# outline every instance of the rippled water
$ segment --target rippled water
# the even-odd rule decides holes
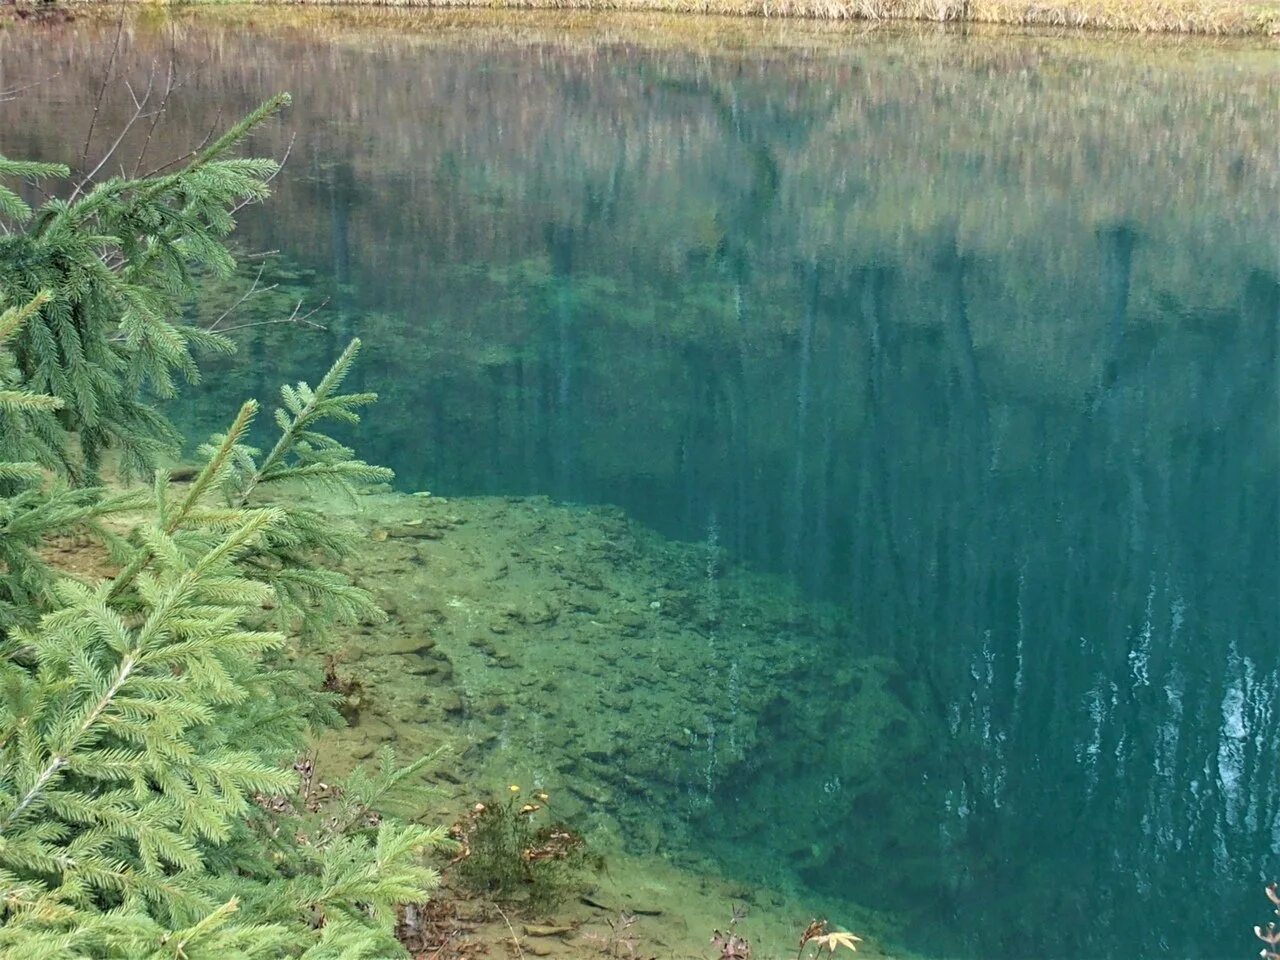
[[[394,466],[404,487],[454,495],[509,492],[616,505],[665,534],[799,584],[807,597],[846,606],[849,655],[891,655],[919,687],[911,706],[935,747],[856,792],[835,772],[859,730],[798,731],[785,714],[761,714],[770,748],[707,777],[713,808],[689,813],[694,841],[739,871],[780,862],[809,889],[903,912],[906,943],[935,956],[1246,956],[1280,852],[1280,619],[1280,356],[1280,147],[1275,124],[1280,76],[1273,50],[1190,43],[692,22],[681,35],[639,18],[284,16],[261,12],[130,23],[121,59],[136,82],[171,50],[190,74],[150,149],[159,157],[282,88],[296,105],[252,144],[277,156],[296,137],[276,199],[242,217],[247,249],[267,250],[257,295],[227,320],[244,345],[180,413],[194,435],[217,428],[243,392],[269,396],[280,379],[315,375],[350,334],[365,339],[364,385],[384,398],[358,445],[367,458]],[[115,26],[79,23],[40,32],[0,31],[0,90],[43,79],[3,109],[5,155],[74,161]],[[811,665],[813,698],[851,696],[829,655]],[[299,298],[326,329],[242,325],[287,315]],[[210,321],[244,290],[217,287],[197,313]],[[119,125],[125,102],[113,88],[101,123]]]

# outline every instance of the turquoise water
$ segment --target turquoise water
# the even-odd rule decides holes
[[[693,842],[735,869],[789,863],[798,885],[910,916],[905,943],[929,955],[977,957],[1247,956],[1280,855],[1280,618],[1280,247],[1280,146],[1274,121],[1280,77],[1274,52],[1191,43],[734,25],[733,50],[655,35],[645,21],[512,18],[518,29],[376,16],[319,26],[185,19],[173,35],[143,23],[128,31],[123,63],[136,74],[172,44],[194,73],[160,128],[159,148],[199,141],[213,114],[233,117],[280,88],[294,92],[295,108],[252,145],[277,155],[296,137],[276,199],[242,216],[245,249],[277,253],[245,267],[261,291],[221,322],[243,345],[177,413],[194,436],[217,428],[242,393],[271,396],[279,380],[314,376],[351,334],[367,344],[359,378],[383,400],[357,442],[366,458],[393,466],[403,488],[454,496],[501,493],[616,505],[659,532],[799,585],[806,597],[846,608],[848,654],[892,656],[918,689],[909,702],[935,746],[927,760],[887,770],[888,789],[854,796],[826,766],[860,731],[802,728],[777,710],[759,717],[771,746],[709,784],[712,809],[689,813]],[[0,146],[5,155],[73,160],[109,42],[93,24],[0,36],[0,89],[49,78],[11,105]],[[837,661],[812,663],[812,697],[843,697]],[[208,323],[240,297],[245,285],[215,288],[197,314]],[[261,322],[288,316],[300,299],[322,328]]]

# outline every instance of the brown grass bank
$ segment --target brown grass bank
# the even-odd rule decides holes
[[[900,20],[959,23],[975,23],[1214,35],[1280,36],[1280,0],[292,0],[305,5],[377,5],[432,8],[469,7],[519,9],[580,9],[622,11],[653,11],[741,16],[873,21]]]
[[[1195,35],[1280,38],[1280,0],[243,0],[248,3],[265,5],[421,8],[425,9],[570,10],[641,12],[863,22],[912,21],[923,23],[974,24]],[[35,0],[0,0],[0,5],[20,9],[35,5]],[[191,0],[140,0],[166,6],[187,6]],[[198,5],[221,5],[228,0],[194,0]],[[106,0],[80,0],[94,5]]]

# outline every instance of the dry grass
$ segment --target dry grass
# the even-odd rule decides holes
[[[1280,38],[1280,0],[132,0],[166,6],[241,4],[331,7],[380,7],[437,9],[540,10],[574,10],[717,15],[762,18],[787,18],[832,21],[912,21],[924,23],[969,23],[1029,27],[1066,28],[1172,34]],[[0,0],[0,7],[28,8],[33,0]],[[69,0],[73,3],[100,4],[107,0]]]
[[[1280,36],[1280,0],[293,0],[306,5],[376,5],[431,8],[580,9],[620,11],[653,11],[767,17],[787,17],[832,20],[907,20],[937,22],[958,22],[1216,35]]]

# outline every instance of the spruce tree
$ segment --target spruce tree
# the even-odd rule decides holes
[[[247,401],[226,431],[201,449],[203,465],[190,485],[175,484],[158,464],[176,435],[148,399],[173,389],[175,373],[194,378],[193,346],[227,347],[178,321],[194,264],[230,269],[224,241],[236,203],[264,196],[271,165],[226,156],[248,129],[286,101],[280,98],[265,105],[173,175],[105,183],[31,212],[14,191],[0,190],[0,214],[10,220],[0,244],[0,805],[0,955],[25,960],[62,958],[403,957],[393,935],[395,905],[422,899],[437,880],[421,855],[443,839],[442,832],[378,813],[426,760],[402,768],[386,753],[375,772],[358,772],[341,788],[317,796],[309,764],[295,762],[319,724],[335,717],[330,698],[279,652],[341,622],[381,616],[370,597],[324,565],[350,548],[351,532],[277,494],[317,485],[354,492],[357,485],[390,477],[323,432],[324,421],[352,422],[373,397],[339,390],[359,347],[353,342],[314,389],[305,384],[283,388],[278,440],[264,456],[245,442],[259,405]],[[111,576],[73,578],[44,559],[48,536],[72,531],[86,536],[113,564]],[[129,467],[154,469],[150,486],[114,495],[95,483],[104,455],[117,448]],[[42,178],[66,174],[54,167],[3,161],[0,174]]]

